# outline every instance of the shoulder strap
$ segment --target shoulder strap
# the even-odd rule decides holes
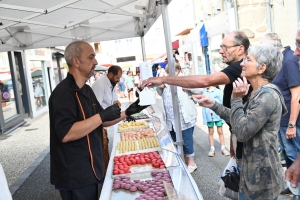
[[[90,154],[91,166],[95,176],[99,181],[100,179],[98,177],[94,168],[94,164],[92,151],[90,145],[90,140],[89,135],[90,134],[86,135],[88,144],[89,154]],[[86,117],[84,112],[83,107],[80,100],[77,91],[76,93],[76,97],[78,101],[79,105],[81,109],[84,120],[86,120]]]

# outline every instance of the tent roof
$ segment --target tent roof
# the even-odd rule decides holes
[[[75,40],[84,40],[88,42],[93,42],[143,36],[149,29],[161,13],[161,4],[156,5],[156,0],[61,0],[44,0],[40,1],[34,0],[0,0],[0,52],[5,51],[23,49],[29,49],[45,47],[63,46]]]

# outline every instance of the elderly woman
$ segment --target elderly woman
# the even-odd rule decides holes
[[[240,177],[239,200],[266,200],[277,199],[279,194],[285,186],[282,167],[277,153],[278,147],[278,132],[280,125],[280,119],[287,112],[283,98],[278,88],[271,83],[274,78],[280,70],[282,61],[282,53],[276,48],[268,44],[260,44],[262,45],[253,46],[249,48],[247,57],[241,62],[243,80],[239,79],[234,82],[231,103],[231,109],[225,107],[211,99],[202,95],[194,96],[199,99],[199,105],[210,108],[226,121],[232,124],[233,131],[236,135],[238,141],[243,142],[242,167]],[[246,94],[249,87],[247,80],[251,83],[253,90],[247,102],[243,106],[242,101],[242,97]]]

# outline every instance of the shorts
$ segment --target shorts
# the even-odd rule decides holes
[[[207,126],[210,128],[211,128],[215,125],[214,124],[218,127],[221,127],[223,124],[222,120],[218,121],[215,121],[207,122]]]
[[[130,88],[129,90],[128,88],[128,93],[134,90],[132,89],[134,88]]]

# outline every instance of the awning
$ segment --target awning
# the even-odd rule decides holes
[[[108,67],[112,66],[114,64],[100,64],[101,66]]]
[[[179,40],[175,40],[177,41],[172,42],[172,49],[175,50],[173,49],[178,49],[179,47]]]
[[[167,53],[163,53],[165,54],[160,54],[162,55],[158,56],[150,61],[152,63],[163,62],[167,56]]]
[[[34,71],[31,73],[31,77],[42,77],[42,70],[38,70]]]
[[[111,1],[105,0],[98,1],[94,0],[44,0],[40,1],[34,0],[2,0],[0,4],[0,21],[2,24],[0,27],[0,52],[23,49],[32,49],[46,47],[64,46],[75,40],[83,40],[89,42],[95,42],[144,36],[156,20],[161,14],[161,4],[156,4],[157,2],[153,0],[115,0]]]
[[[108,67],[97,65],[94,70],[97,71],[107,71],[108,69]]]
[[[124,65],[126,66],[121,66],[122,69],[126,69],[131,68],[132,71],[132,66],[134,65]]]

